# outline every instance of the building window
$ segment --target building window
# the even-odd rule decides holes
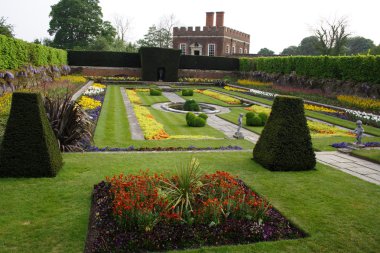
[[[244,53],[247,54],[248,54],[248,50],[246,49],[244,49]]]
[[[230,45],[226,45],[226,54],[230,54]]]
[[[232,46],[232,54],[236,54],[236,47],[234,46]]]
[[[239,48],[239,54],[243,54],[243,49],[241,48]]]
[[[180,46],[181,53],[182,55],[186,55],[186,43],[181,43]]]
[[[208,44],[208,56],[215,56],[215,44]]]

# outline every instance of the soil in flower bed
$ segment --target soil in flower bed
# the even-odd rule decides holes
[[[104,181],[94,186],[87,239],[85,246],[85,252],[133,252],[162,251],[179,249],[196,248],[204,246],[215,246],[252,243],[262,241],[273,241],[285,239],[294,239],[306,237],[306,233],[297,228],[280,213],[276,209],[272,208],[268,211],[268,218],[262,223],[250,220],[227,219],[222,223],[211,226],[207,224],[177,224],[161,222],[155,225],[153,229],[147,231],[143,231],[136,229],[132,231],[125,228],[118,223],[113,214],[112,194],[110,192],[110,184]],[[241,180],[238,184],[243,184],[248,188]]]

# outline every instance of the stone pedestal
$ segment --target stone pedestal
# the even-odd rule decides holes
[[[239,139],[244,139],[244,135],[240,132],[236,132],[233,136],[234,138]]]

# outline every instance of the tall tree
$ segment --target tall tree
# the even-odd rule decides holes
[[[0,17],[0,34],[3,35],[7,36],[8,37],[12,37],[14,36],[13,31],[13,25],[7,23],[7,18],[3,17]]]
[[[318,55],[320,54],[317,47],[318,47],[319,40],[318,39],[316,36],[308,36],[310,37],[306,37],[303,39],[298,47],[299,53],[301,55]]]
[[[344,49],[347,42],[347,38],[351,34],[347,32],[348,23],[346,18],[342,16],[342,18],[331,21],[327,20],[322,20],[320,26],[314,30],[315,35],[318,39],[318,43],[317,48],[321,54],[326,55],[339,55],[344,53]]]
[[[348,38],[347,43],[347,54],[350,55],[363,54],[367,54],[371,48],[375,47],[375,45],[373,41],[369,39],[363,38],[365,37],[355,36],[357,37],[352,37]]]
[[[51,17],[50,26],[48,31],[50,35],[54,35],[54,39],[53,42],[55,46],[62,48],[71,49],[75,47],[80,47],[82,48],[87,46],[101,33],[103,24],[101,7],[99,5],[99,0],[60,0],[57,4],[53,5],[49,16]]]
[[[268,56],[274,55],[274,51],[271,50],[267,48],[261,48],[258,52],[257,54],[261,55]]]
[[[290,46],[284,49],[283,50],[280,54],[283,55],[299,55],[299,48],[296,46]]]
[[[380,44],[377,46],[373,46],[375,47],[371,48],[370,54],[375,55],[380,55]]]

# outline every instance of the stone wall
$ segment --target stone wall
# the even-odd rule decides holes
[[[257,71],[253,72],[241,73],[241,78],[256,80],[264,82],[272,82],[277,85],[283,86],[287,86],[299,88],[303,88],[313,90],[319,90],[326,94],[341,94],[361,96],[361,97],[380,98],[380,84],[360,83],[349,81],[345,81],[333,79],[323,79],[311,78],[300,76],[293,74],[286,75],[284,74],[271,74]]]

